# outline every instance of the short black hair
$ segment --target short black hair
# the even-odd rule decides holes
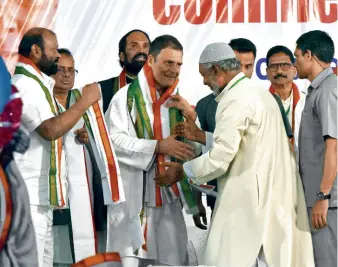
[[[295,62],[295,59],[291,50],[286,47],[281,45],[277,45],[269,49],[268,53],[267,51],[266,59],[267,65],[269,62],[270,57],[278,53],[283,53],[287,55],[289,57],[292,64]]]
[[[44,50],[44,43],[43,34],[44,32],[48,32],[54,35],[56,34],[52,31],[44,28],[35,28],[28,30],[23,37],[19,45],[18,51],[19,55],[21,55],[28,58],[31,51],[31,47],[36,44],[43,52]]]
[[[296,43],[297,47],[301,50],[303,55],[309,50],[314,55],[321,61],[327,63],[331,63],[332,60],[334,56],[335,50],[334,43],[332,39],[329,34],[323,31],[317,30],[313,30],[315,31],[310,31],[301,35],[297,40]]]
[[[178,41],[178,39],[171,35],[161,35],[163,36],[159,36],[153,40],[150,47],[149,54],[156,58],[157,56],[161,51],[162,50],[166,48],[171,48],[175,50],[182,51],[183,54],[183,48],[182,44]]]
[[[74,59],[73,55],[69,49],[65,48],[60,48],[56,50],[58,51],[58,52],[61,56],[61,54],[69,56],[73,58]]]
[[[235,38],[237,39],[232,39],[229,44],[229,45],[232,49],[237,51],[241,53],[245,53],[252,52],[254,56],[254,58],[256,58],[257,50],[255,45],[250,40],[243,38]]]
[[[127,40],[128,36],[135,32],[140,32],[144,34],[147,38],[150,44],[151,42],[149,35],[145,32],[141,30],[137,29],[133,29],[135,30],[132,30],[127,33],[120,39],[119,44],[119,51],[118,55],[120,55],[121,51],[123,53],[125,53],[126,45]],[[122,68],[123,68],[123,63],[119,58],[119,63]]]

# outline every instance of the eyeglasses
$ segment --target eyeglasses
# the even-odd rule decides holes
[[[279,66],[283,71],[286,71],[290,69],[293,65],[294,64],[288,63],[275,63],[277,64],[272,64],[268,65],[268,67],[267,68],[272,71],[277,71]]]
[[[70,68],[58,67],[57,72],[63,74],[69,73],[69,74],[73,75],[77,75],[78,73],[78,71],[76,69],[72,68]]]

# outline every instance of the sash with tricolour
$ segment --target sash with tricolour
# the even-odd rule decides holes
[[[162,134],[160,107],[171,95],[176,88],[177,82],[173,87],[168,89],[161,97],[159,100],[156,100],[156,90],[148,80],[151,79],[152,75],[150,68],[145,64],[145,65],[142,71],[145,75],[152,93],[154,119],[154,123],[152,126],[146,109],[146,105],[139,80],[137,77],[130,85],[128,89],[127,102],[129,113],[131,113],[134,106],[135,106],[135,110],[136,118],[134,124],[137,137],[141,139],[148,139],[159,140],[164,139]],[[180,197],[186,212],[190,214],[198,211],[193,195],[192,189],[187,179],[183,179],[183,180],[169,187],[155,187],[155,203],[151,203],[152,205],[157,207],[162,206],[164,196],[167,199],[175,199]],[[169,108],[170,134],[174,134],[174,128],[176,124],[185,120],[177,108]],[[164,155],[159,154],[156,158],[156,173],[163,173],[166,169],[158,163],[165,161]],[[171,158],[171,161],[178,161],[174,158]]]
[[[123,188],[120,172],[117,160],[108,132],[101,108],[97,102],[89,108],[83,116],[84,123],[88,132],[89,139],[96,163],[100,173],[101,177],[104,202],[105,205],[118,204],[125,201],[125,194]],[[71,106],[81,98],[81,91],[78,89],[74,89],[70,91],[69,105]]]
[[[73,240],[75,261],[80,261],[97,253],[97,247],[98,241],[96,237],[96,229],[94,214],[94,195],[102,190],[105,205],[122,203],[125,199],[122,186],[119,169],[115,157],[114,152],[110,143],[105,124],[98,104],[95,104],[89,108],[80,120],[76,123],[71,131],[64,136],[64,146],[66,155],[67,169],[68,193],[72,227],[72,236]],[[79,89],[74,89],[69,91],[66,108],[57,102],[58,108],[61,113],[78,101],[82,95]],[[84,127],[88,130],[89,144],[85,145],[79,144],[75,138],[74,131]],[[101,180],[100,184],[102,187],[95,192],[94,179],[94,173],[100,175]]]
[[[50,163],[49,170],[49,201],[51,206],[58,207],[65,207],[65,202],[62,190],[61,175],[61,164],[62,142],[62,138],[57,139],[51,142],[50,156],[49,163]],[[58,115],[54,100],[49,90],[38,77],[30,72],[25,68],[21,66],[17,66],[15,70],[15,74],[23,75],[34,80],[39,84],[45,95],[50,107],[52,113],[56,116]]]

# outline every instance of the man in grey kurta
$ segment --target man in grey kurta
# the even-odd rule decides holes
[[[314,253],[316,266],[321,267],[330,267],[337,266],[337,182],[336,178],[337,174],[337,76],[334,74],[330,65],[334,55],[334,44],[331,38],[327,33],[320,31],[312,31],[302,35],[297,41],[297,46],[295,51],[297,72],[300,78],[307,78],[311,83],[308,92],[305,105],[301,119],[299,137],[299,162],[300,172],[304,187],[307,206],[311,224]]]

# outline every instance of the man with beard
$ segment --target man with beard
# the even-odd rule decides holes
[[[255,45],[249,40],[244,38],[238,38],[230,40],[229,46],[233,49],[235,54],[237,58],[241,63],[241,67],[242,71],[248,78],[252,77],[257,50]],[[213,92],[207,96],[203,98],[198,102],[196,106],[196,110],[201,127],[202,130],[208,132],[213,133],[216,125],[215,122],[215,116],[217,108],[217,103],[215,100],[216,96]],[[200,192],[196,192],[196,197],[199,208],[199,214],[194,215],[193,218],[195,225],[199,228],[204,230],[207,229],[207,221],[206,212],[202,202],[202,195]],[[214,196],[207,195],[207,204],[213,213],[216,200]],[[207,184],[215,186],[215,191],[217,191],[217,180],[212,180]],[[204,220],[202,225],[201,218]],[[202,152],[208,152],[203,150],[202,148]]]
[[[267,67],[267,74],[268,78],[271,83],[269,90],[272,94],[276,96],[281,100],[283,108],[287,117],[289,125],[291,125],[293,134],[294,133],[299,131],[295,127],[300,124],[296,122],[296,118],[300,118],[300,114],[297,114],[296,115],[296,110],[299,113],[303,110],[299,108],[295,109],[297,105],[301,98],[300,92],[297,86],[293,81],[296,75],[296,70],[293,65],[295,61],[292,53],[287,47],[278,45],[271,48],[268,52],[266,57]],[[292,144],[294,144],[294,138],[291,139]],[[295,136],[298,136],[297,132]]]
[[[118,90],[128,84],[132,82],[142,68],[147,59],[149,53],[150,41],[148,34],[140,30],[136,29],[129,32],[123,36],[119,42],[119,64],[123,69],[119,76],[108,79],[100,82],[102,92],[103,108],[104,114],[108,108],[111,100]]]
[[[163,174],[158,174],[155,180],[158,185],[170,185],[187,178],[197,184],[203,184],[214,179],[218,180],[219,191],[206,247],[203,264],[224,267],[228,266],[245,267],[269,266],[282,267],[314,266],[311,238],[302,185],[295,162],[290,150],[279,108],[271,94],[257,83],[247,78],[241,71],[241,64],[230,47],[224,43],[213,43],[204,48],[199,61],[199,70],[205,84],[209,86],[217,96],[218,106],[216,114],[216,127],[213,135],[207,134],[198,128],[192,119],[176,125],[176,133],[192,141],[196,141],[210,148],[209,152],[191,161],[182,164],[174,162],[165,162],[160,165],[168,167]]]
[[[57,51],[58,45],[56,34],[46,28],[31,28],[23,37],[19,46],[19,60],[16,66],[15,73],[12,79],[12,83],[19,90],[24,104],[21,119],[21,124],[30,134],[31,141],[28,149],[22,156],[16,155],[17,164],[27,186],[31,208],[31,212],[37,243],[39,266],[52,266],[53,258],[52,224],[53,218],[53,208],[66,206],[63,194],[62,182],[64,171],[64,153],[62,153],[62,136],[70,130],[78,121],[89,107],[100,99],[100,90],[96,83],[84,88],[82,96],[69,110],[59,115],[53,96],[54,80],[46,75],[56,74],[57,68],[57,61],[60,56]]]

